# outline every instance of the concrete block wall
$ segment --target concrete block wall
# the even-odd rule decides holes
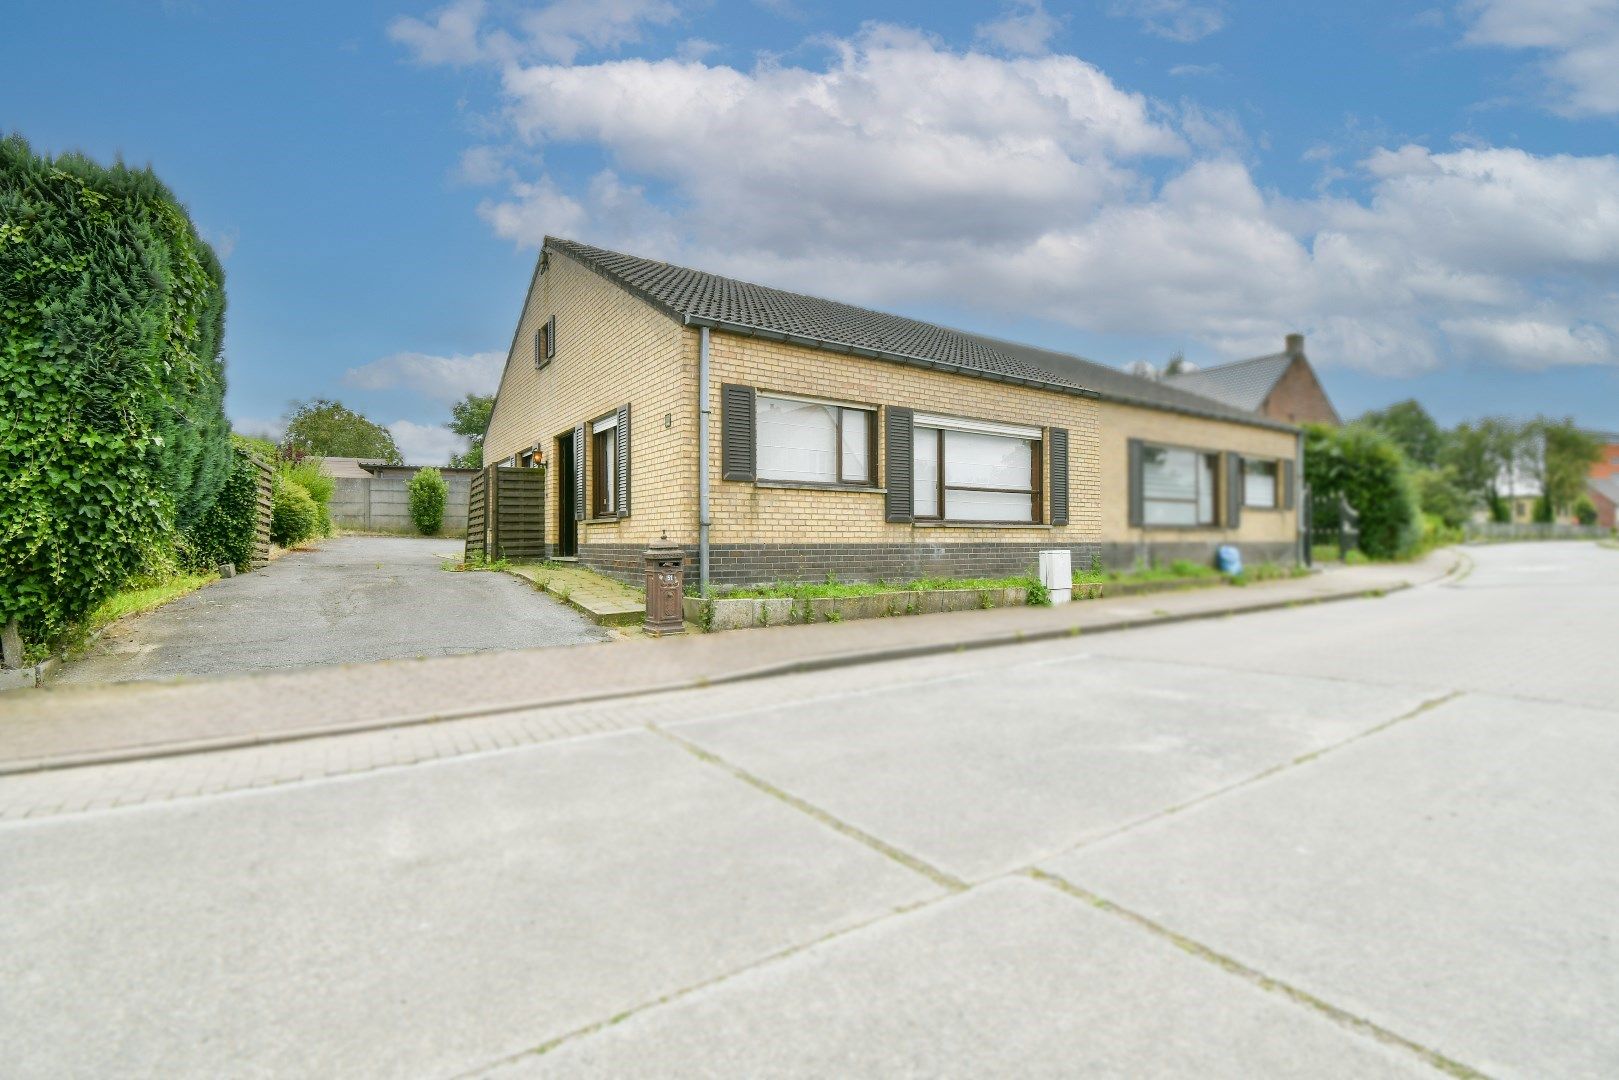
[[[333,477],[334,489],[330,509],[334,524],[341,528],[368,531],[415,532],[409,509],[408,484],[420,469],[410,466],[385,466],[374,475],[366,478]],[[462,535],[465,527],[471,478],[475,470],[439,469],[448,486],[442,535],[453,536]]]

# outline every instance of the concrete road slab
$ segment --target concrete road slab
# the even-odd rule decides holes
[[[1421,705],[1425,692],[1402,688],[1361,687],[1333,681],[1243,674],[1179,665],[1102,659],[1087,655],[1074,642],[1066,654],[1009,667],[992,680],[969,676],[851,697],[829,704],[764,706],[753,714],[671,727],[680,736],[942,869],[972,881],[1006,871],[1359,733]]]
[[[1471,696],[1275,778],[1212,801],[1202,807],[1049,862],[1047,869],[1168,927],[1493,1076],[1605,1077],[1619,1076],[1619,798],[1619,713]]]
[[[1154,629],[1151,634],[1121,634],[1090,642],[1101,655],[1153,659],[1177,656],[1232,669],[1312,675],[1374,683],[1461,688],[1603,708],[1619,708],[1619,678],[1613,670],[1619,630],[1619,553],[1589,542],[1496,544],[1466,549],[1474,569],[1459,580],[1367,601],[1243,616],[1239,627],[1223,622],[1186,623]]]
[[[8,1076],[445,1075],[479,1065],[939,892],[926,880],[652,734],[627,733],[344,780],[0,828],[0,1056]]]
[[[846,935],[493,1072],[498,1076],[593,1077],[1059,1077],[1363,1077],[1436,1075],[1417,1059],[1347,1030],[1307,1009],[1230,978],[1165,941],[1032,880],[1010,879]]]
[[[445,557],[459,556],[460,539],[349,536],[322,541],[314,550],[291,552],[262,569],[218,582],[150,613],[113,625],[85,657],[66,664],[57,679],[64,684],[102,683],[217,675],[550,645],[581,644],[608,640],[609,634],[581,614],[523,582],[499,573],[448,573],[441,568]]]

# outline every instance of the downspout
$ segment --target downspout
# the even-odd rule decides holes
[[[710,369],[710,329],[703,325],[699,330],[699,482],[698,489],[699,503],[698,512],[699,534],[699,585],[702,593],[706,594],[710,578],[709,534],[710,526],[710,442],[711,420]]]
[[[1305,479],[1305,434],[1301,427],[1297,434],[1296,469],[1296,478],[1294,484],[1294,503],[1298,550],[1296,554],[1296,565],[1308,567],[1312,564],[1311,538],[1307,531],[1309,511],[1305,503],[1309,495]]]

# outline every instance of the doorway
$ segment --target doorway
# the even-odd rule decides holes
[[[575,462],[573,432],[557,437],[554,461],[558,478],[558,539],[556,556],[560,558],[572,558],[577,556],[577,523],[574,512],[578,494],[575,489],[577,473]]]

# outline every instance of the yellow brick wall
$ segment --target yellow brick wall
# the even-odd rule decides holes
[[[486,440],[485,461],[494,464],[539,442],[546,463],[553,462],[557,437],[626,403],[631,406],[630,515],[623,519],[579,524],[579,544],[646,544],[666,530],[671,540],[695,541],[696,366],[686,366],[683,344],[692,334],[671,318],[580,264],[554,251],[526,300],[512,352],[508,358]],[[534,368],[534,334],[553,313],[557,319],[555,357],[542,371]],[[546,542],[556,544],[560,489],[557,469],[547,468]],[[587,512],[590,505],[590,470],[586,462]]]
[[[711,335],[710,358],[714,414],[711,438],[712,542],[716,544],[897,543],[1076,543],[1100,538],[1101,494],[1098,452],[1098,404],[1094,399],[1002,383],[715,331]],[[982,420],[1068,429],[1070,448],[1070,525],[1063,527],[930,527],[884,521],[884,495],[874,492],[783,488],[721,479],[721,385],[735,382],[768,391],[829,398],[854,404],[893,406]],[[1049,520],[1049,487],[1046,483],[1044,519]],[[886,457],[880,452],[880,481],[886,474]],[[695,332],[689,348],[695,364]]]
[[[1106,497],[1103,501],[1102,535],[1105,542],[1120,543],[1144,540],[1159,542],[1290,542],[1296,537],[1297,511],[1243,508],[1238,529],[1132,528],[1129,524],[1128,441],[1134,437],[1149,442],[1214,451],[1232,451],[1251,456],[1290,460],[1296,457],[1297,443],[1294,433],[1205,419],[1104,401],[1101,408],[1101,478]]]

